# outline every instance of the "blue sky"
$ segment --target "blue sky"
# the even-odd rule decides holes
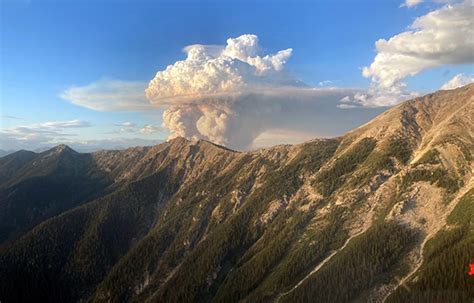
[[[71,86],[84,86],[100,80],[114,79],[125,81],[147,82],[169,65],[186,58],[183,47],[194,44],[225,45],[227,39],[249,33],[257,35],[265,53],[274,53],[281,49],[292,48],[293,53],[284,68],[288,73],[310,86],[321,86],[320,82],[331,80],[331,86],[368,89],[372,79],[362,76],[361,68],[371,64],[376,54],[374,43],[381,38],[387,39],[404,31],[418,17],[440,8],[443,4],[427,2],[411,8],[401,7],[402,1],[216,1],[212,2],[196,1],[30,1],[1,1],[1,44],[0,129],[7,130],[19,125],[37,126],[48,121],[65,121],[78,120],[87,122],[90,126],[58,130],[70,135],[66,140],[139,139],[160,141],[166,138],[169,132],[161,127],[163,107],[143,112],[125,111],[99,111],[72,104],[59,96]],[[472,74],[472,63],[455,65],[447,64],[420,72],[417,76],[406,80],[409,89],[423,93],[435,90],[456,74]],[[139,129],[146,125],[156,126],[156,131],[150,134],[139,133]],[[125,121],[134,124],[133,131],[119,131]],[[36,142],[47,145],[52,142]],[[4,149],[17,147],[0,146]],[[63,137],[52,141],[61,141]]]

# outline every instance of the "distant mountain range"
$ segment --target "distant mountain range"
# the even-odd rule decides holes
[[[124,140],[106,140],[88,141],[80,143],[77,142],[73,143],[72,148],[76,151],[83,153],[91,153],[102,150],[106,149],[111,150],[109,149],[116,150],[125,149],[131,146],[150,146],[164,142],[161,140],[149,140],[134,138],[136,139]],[[35,149],[27,150],[28,151],[32,151],[36,153],[41,153],[49,150],[55,147],[54,145],[44,145]],[[20,150],[4,150],[0,149],[0,158]]]
[[[155,146],[81,154],[64,145],[39,153],[20,151],[0,158],[0,301],[5,302],[377,302],[471,302],[474,297],[474,276],[468,276],[469,264],[474,262],[474,224],[473,153],[474,84],[453,90],[436,92],[398,105],[364,125],[340,137],[329,139],[318,139],[298,145],[282,145],[251,152],[238,152],[204,141],[191,141],[180,138]]]

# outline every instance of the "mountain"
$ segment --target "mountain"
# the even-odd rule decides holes
[[[10,150],[6,150],[0,149],[0,157],[3,157],[14,152],[15,151]]]
[[[27,151],[18,151],[0,159],[0,242],[14,240],[35,225],[47,219],[77,206],[98,194],[110,183],[104,174],[95,168],[96,165],[90,155],[77,153],[65,145],[61,145],[39,154]]]
[[[472,84],[455,90],[441,91],[405,102],[387,111],[368,123],[338,138],[313,140],[299,145],[283,145],[251,152],[238,152],[204,141],[190,141],[178,138],[156,146],[80,154],[63,145],[39,154],[21,151],[0,159],[0,220],[3,245],[0,250],[0,299],[9,302],[43,301],[48,302],[320,302],[471,302],[474,295],[474,278],[468,275],[469,264],[474,262],[474,194],[472,172],[474,88]]]

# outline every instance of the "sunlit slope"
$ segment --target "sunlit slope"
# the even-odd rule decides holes
[[[189,141],[181,138],[153,147],[90,154],[96,172],[109,182],[102,195],[43,222],[0,252],[0,272],[9,274],[0,276],[0,296],[7,301],[31,301],[34,297],[52,301],[90,300],[94,302],[272,302],[319,302],[441,300],[462,301],[472,297],[473,281],[467,274],[469,261],[473,258],[472,214],[472,173],[474,84],[454,90],[439,92],[412,100],[393,108],[366,124],[339,138],[312,141],[298,145],[284,145],[253,152],[235,152],[205,141]],[[440,269],[448,276],[439,276]]]

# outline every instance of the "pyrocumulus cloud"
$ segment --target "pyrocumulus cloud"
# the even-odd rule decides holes
[[[165,108],[163,115],[163,124],[171,133],[170,139],[177,136],[210,140],[216,143],[239,149],[250,147],[257,137],[268,130],[298,124],[300,120],[312,121],[313,125],[319,125],[325,120],[323,116],[328,109],[343,111],[335,106],[346,95],[353,95],[355,91],[350,89],[321,88],[317,89],[308,87],[285,72],[285,65],[292,53],[291,47],[272,54],[263,55],[257,35],[243,35],[239,37],[228,39],[226,46],[191,45],[184,49],[187,55],[185,60],[179,61],[158,72],[145,91],[145,95],[153,105]],[[307,115],[308,110],[313,116]]]

